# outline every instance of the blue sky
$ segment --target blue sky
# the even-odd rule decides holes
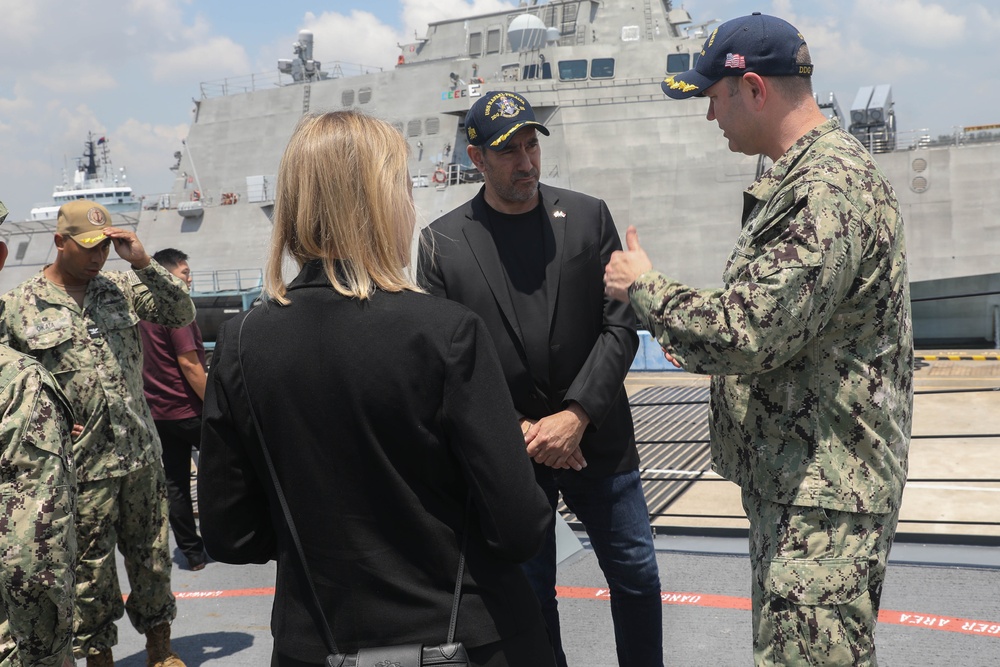
[[[114,167],[127,167],[130,185],[140,194],[162,193],[171,187],[173,156],[186,134],[200,82],[274,71],[278,58],[288,58],[298,31],[306,27],[315,33],[315,57],[326,65],[336,60],[392,68],[398,54],[397,43],[425,33],[427,21],[514,6],[516,2],[497,0],[359,0],[311,1],[95,0],[77,4],[54,0],[3,1],[0,37],[6,56],[0,63],[0,196],[17,220],[25,218],[32,205],[46,203],[65,166],[72,171],[88,131],[110,138]],[[813,83],[817,91],[834,91],[846,112],[860,85],[891,83],[900,130],[929,128],[934,136],[952,131],[955,126],[1000,123],[1000,86],[992,74],[996,36],[1000,34],[1000,10],[994,2],[945,0],[787,0],[751,2],[744,0],[686,0],[683,4],[697,23],[712,18],[727,19],[757,10],[787,18],[805,34],[817,65]]]

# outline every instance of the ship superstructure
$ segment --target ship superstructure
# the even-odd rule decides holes
[[[700,23],[668,0],[559,0],[487,14],[430,23],[424,37],[401,45],[397,65],[387,69],[313,60],[313,35],[303,30],[294,46],[294,58],[280,61],[273,73],[203,83],[170,193],[146,197],[136,231],[150,249],[172,246],[185,250],[196,273],[195,291],[210,296],[220,318],[236,308],[259,282],[269,237],[278,162],[301,115],[353,107],[391,122],[408,138],[415,200],[423,225],[473,197],[482,183],[466,154],[464,115],[476,97],[491,89],[508,89],[524,94],[552,135],[542,138],[542,182],[586,192],[606,200],[620,232],[633,223],[657,268],[682,281],[701,287],[717,286],[738,233],[743,191],[767,165],[753,157],[731,153],[716,123],[706,122],[707,100],[667,101],[658,86],[667,74],[690,69],[713,22]],[[1000,146],[988,129],[974,128],[945,143],[897,132],[890,87],[864,85],[845,117],[833,97],[820,94],[821,104],[868,144],[897,190],[905,218],[913,294],[925,296],[998,290],[997,264],[1000,242],[993,220],[1000,194],[992,182],[1000,161]],[[916,304],[915,313],[918,338],[995,340],[1000,300],[982,297]],[[29,250],[2,275],[6,288],[42,267]]]

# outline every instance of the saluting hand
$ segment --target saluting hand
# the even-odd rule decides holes
[[[605,294],[614,299],[627,303],[629,302],[628,290],[639,276],[653,268],[648,256],[639,243],[637,229],[633,226],[629,226],[626,232],[626,239],[627,251],[615,251],[605,269]]]
[[[124,260],[130,263],[133,269],[142,269],[149,265],[151,259],[138,239],[134,232],[119,228],[109,226],[102,229],[105,236],[112,240],[116,253]]]

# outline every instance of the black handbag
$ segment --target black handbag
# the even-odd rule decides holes
[[[433,646],[411,644],[361,648],[357,653],[347,654],[338,652],[333,636],[317,595],[293,520],[266,445],[262,431],[251,401],[243,367],[241,343],[243,327],[249,317],[249,312],[242,321],[238,332],[237,353],[241,376],[252,421],[260,442],[263,456],[270,473],[277,499],[281,507],[309,589],[312,604],[318,614],[320,632],[330,653],[325,660],[326,667],[468,667],[469,662],[466,650],[462,643],[454,641],[465,563],[465,555],[468,533],[468,518],[471,502],[471,492],[467,500],[462,542],[450,621],[446,643]]]

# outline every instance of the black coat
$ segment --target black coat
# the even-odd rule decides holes
[[[441,643],[446,637],[468,495],[472,498],[466,573],[456,638],[473,647],[508,637],[543,621],[535,598],[518,564],[536,555],[553,515],[534,479],[499,364],[482,321],[466,308],[426,294],[377,292],[367,303],[334,293],[318,264],[308,265],[289,287],[290,306],[260,305],[247,316],[242,343],[246,381],[272,457],[297,526],[324,609],[341,650],[354,651],[360,646],[414,642]],[[271,628],[279,652],[302,661],[321,662],[327,652],[309,612],[298,566],[280,508],[270,498],[271,483],[249,415],[237,357],[238,316],[220,329],[206,394],[198,486],[201,526],[208,554],[226,563],[279,561]]]
[[[539,190],[548,223],[545,231],[546,283],[549,321],[524,324],[545,327],[549,332],[549,392],[538,386],[528,366],[523,337],[500,258],[489,229],[484,190],[466,204],[438,219],[423,231],[418,267],[419,280],[430,292],[468,306],[484,320],[498,352],[515,408],[524,416],[537,419],[565,409],[571,401],[578,401],[592,421],[582,437],[581,448],[588,465],[581,474],[596,477],[635,469],[638,464],[632,419],[623,383],[639,346],[632,307],[604,296],[603,272],[612,252],[622,247],[608,208],[602,200],[567,190],[540,185]]]

